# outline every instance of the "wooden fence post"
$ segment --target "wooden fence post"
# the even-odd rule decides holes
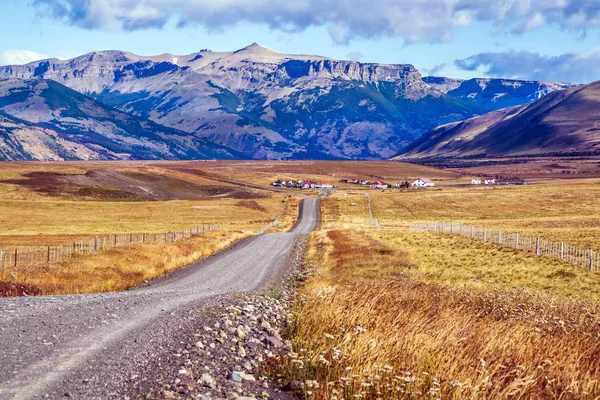
[[[484,232],[483,239],[485,242],[487,238],[487,228],[484,228]]]
[[[519,235],[517,232],[515,239],[515,248],[518,249],[519,243]]]
[[[540,243],[539,244],[540,240],[539,238],[538,238],[536,238],[536,255],[539,256],[540,254],[540,245],[539,247]]]
[[[19,249],[15,248],[14,253],[14,266],[16,269],[17,265],[18,251],[18,250]]]

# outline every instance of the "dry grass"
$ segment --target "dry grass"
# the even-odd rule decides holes
[[[283,208],[283,212],[277,223],[266,231],[267,233],[272,232],[284,232],[289,230],[296,222],[298,218],[299,212],[300,199],[296,197],[290,197],[285,204],[285,208]]]
[[[491,285],[478,289],[461,285],[443,286],[413,280],[411,271],[421,269],[428,261],[413,258],[410,252],[383,237],[379,240],[365,233],[338,230],[312,234],[307,264],[314,271],[296,303],[294,323],[290,332],[297,354],[285,360],[277,371],[286,378],[307,381],[306,390],[316,399],[443,398],[465,399],[546,398],[567,399],[600,397],[600,351],[599,304],[590,300],[571,300],[537,291],[509,289]]]
[[[537,185],[515,186],[437,188],[432,190],[413,190],[402,193],[388,191],[372,193],[374,215],[385,229],[404,228],[415,222],[434,221],[461,221],[472,225],[511,232],[556,241],[562,241],[583,248],[590,248],[600,252],[600,201],[600,182],[596,179],[565,181],[556,180]]]
[[[176,242],[136,245],[116,248],[91,256],[81,256],[50,266],[0,270],[0,283],[22,285],[28,287],[34,294],[66,294],[108,292],[127,289],[208,256],[230,245],[248,234],[238,231],[227,231],[220,230],[209,232]]]
[[[138,232],[160,232],[185,229],[191,226],[215,223],[224,228],[252,232],[274,219],[281,209],[280,203],[286,194],[265,192],[269,197],[249,200],[214,198],[194,200],[148,201],[83,201],[40,193],[20,185],[0,183],[0,247],[12,245],[26,246],[59,244],[99,234]],[[0,163],[0,180],[22,178],[25,173],[36,172],[73,173],[82,174],[90,170],[108,169],[168,176],[198,184],[214,184],[215,182],[195,175],[182,172],[177,169],[181,165],[174,163],[171,170],[139,163]]]
[[[0,245],[6,245],[9,239],[3,236],[18,235],[81,235],[134,232],[162,232],[211,223],[215,223],[225,228],[253,231],[271,220],[281,211],[281,198],[274,197],[267,199],[259,199],[253,200],[259,205],[258,209],[251,209],[241,204],[235,199],[218,199],[191,201],[181,200],[158,202],[80,202],[64,200],[26,201],[0,201],[0,224],[1,228]]]
[[[374,161],[236,161],[214,162],[185,162],[186,168],[197,169],[225,178],[254,183],[265,186],[276,180],[281,178],[285,179],[298,178],[316,181],[326,181],[336,184],[339,179],[348,178],[360,178],[369,180],[384,179],[393,183],[419,177],[426,176],[442,180],[453,181],[458,177],[456,173],[418,165],[396,162]],[[168,168],[172,163],[154,163],[163,167]],[[356,187],[356,185],[341,185],[349,188]]]
[[[463,221],[470,224],[562,241],[599,250],[600,228],[600,182],[596,179],[574,181],[549,181],[539,185],[489,188],[464,186],[447,186],[430,190],[370,192],[374,214],[385,229],[378,230],[370,223],[365,195],[339,191],[324,200],[321,207],[324,230],[312,234],[307,261],[310,277],[298,295],[289,336],[296,352],[270,371],[284,381],[294,379],[305,382],[304,392],[317,399],[449,398],[458,399],[527,399],[531,398],[582,399],[600,399],[600,274],[585,271],[560,262],[456,235],[407,230],[412,223],[439,220]]]
[[[0,292],[9,293],[11,285],[22,285],[32,294],[54,294],[99,292],[121,290],[131,287],[215,252],[242,237],[253,234],[280,213],[285,193],[264,192],[266,197],[249,199],[221,198],[216,197],[197,200],[145,201],[87,200],[37,192],[25,186],[0,182],[0,247],[15,246],[40,246],[57,245],[104,234],[165,232],[213,223],[219,225],[221,229],[188,240],[164,244],[148,244],[118,248],[94,256],[78,257],[60,264],[26,270],[5,268],[0,271]],[[17,179],[30,172],[49,172],[63,174],[83,174],[91,170],[114,170],[170,177],[200,185],[214,185],[215,181],[180,170],[185,163],[170,163],[165,167],[146,162],[70,162],[66,163],[0,163],[0,180]],[[297,215],[298,199],[291,200],[278,229],[285,229],[293,224]]]
[[[533,254],[457,235],[403,230],[381,230],[368,232],[369,236],[378,240],[391,248],[400,249],[408,255],[414,267],[405,272],[407,278],[417,281],[439,284],[452,287],[475,288],[483,289],[492,287],[503,290],[533,290],[564,297],[583,298],[600,300],[600,275],[548,257],[538,257]]]
[[[333,193],[321,201],[321,221],[324,229],[336,229],[365,228],[371,226],[368,210],[368,198],[364,195],[367,192],[352,190],[350,191],[338,191]]]

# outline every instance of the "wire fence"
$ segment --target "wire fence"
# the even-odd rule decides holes
[[[96,236],[92,238],[55,246],[18,247],[0,248],[0,269],[42,266],[60,262],[79,255],[89,255],[98,253],[112,248],[143,243],[160,243],[173,242],[219,228],[214,224],[205,225],[192,227],[181,231],[174,231],[162,233],[135,233],[119,234]]]
[[[367,199],[369,216],[372,224],[376,226],[378,229],[382,229],[381,228],[379,221],[373,217],[373,215],[371,205],[371,198],[368,193],[364,195],[368,198]]]
[[[412,225],[409,229],[416,230],[443,232],[461,235],[471,238],[497,244],[535,254],[538,256],[545,256],[560,260],[582,268],[597,272],[600,270],[600,258],[598,253],[590,249],[584,249],[561,242],[555,242],[535,237],[522,236],[517,233],[512,233],[481,228],[454,222],[436,222],[428,224],[420,224]]]

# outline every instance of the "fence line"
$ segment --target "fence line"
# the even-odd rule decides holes
[[[373,216],[371,205],[371,198],[368,193],[364,195],[367,197],[368,201],[368,206],[369,216],[372,224],[376,226],[379,229],[381,229],[380,223]]]
[[[495,231],[454,222],[436,222],[429,224],[417,224],[410,227],[410,229],[442,232],[446,232],[498,244],[536,254],[538,256],[546,256],[561,260],[570,264],[596,272],[600,271],[600,257],[598,253],[590,249],[583,249],[561,242],[555,242],[535,237],[522,236],[517,233],[512,233],[500,231]]]
[[[280,212],[273,221],[269,222],[258,231],[257,230],[256,235],[259,235],[263,233],[268,229],[277,223],[278,221],[282,216],[285,210],[288,200],[290,196],[286,196],[285,200],[284,200],[282,208]]]
[[[112,248],[142,243],[163,243],[176,241],[209,231],[217,229],[217,225],[211,224],[188,228],[181,231],[174,231],[163,233],[132,233],[96,236],[90,239],[78,240],[68,244],[53,246],[19,247],[0,248],[0,269],[33,266],[41,266],[59,262],[78,255],[86,255],[95,254]]]

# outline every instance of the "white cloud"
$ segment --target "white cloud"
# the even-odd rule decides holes
[[[30,62],[45,59],[49,57],[42,54],[27,50],[12,49],[0,52],[0,65],[15,65],[26,64]]]
[[[211,29],[220,29],[243,21],[260,24],[284,31],[301,30],[311,26],[327,26],[332,40],[338,43],[347,43],[354,38],[401,37],[408,43],[427,41],[447,41],[451,39],[453,30],[480,21],[490,22],[515,33],[521,33],[548,24],[556,24],[563,28],[583,29],[600,26],[600,1],[593,0],[363,0],[132,0],[33,0],[34,6],[38,7],[42,13],[66,20],[71,24],[90,29],[119,27],[126,30],[161,28],[171,19],[178,20],[178,26],[199,24]]]

